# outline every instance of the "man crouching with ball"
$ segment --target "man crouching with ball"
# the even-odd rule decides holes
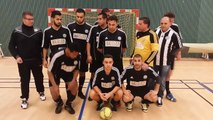
[[[123,72],[121,76],[122,87],[123,93],[123,100],[125,104],[127,112],[128,111],[132,111],[132,107],[134,99],[135,96],[141,97],[141,106],[143,111],[146,112],[148,111],[149,102],[156,102],[157,100],[157,95],[159,88],[160,84],[159,83],[159,75],[150,67],[144,67],[143,65],[142,56],[138,54],[135,54],[133,58],[133,65],[130,66],[126,68]],[[155,82],[151,82],[148,80],[156,80]],[[127,83],[125,87],[125,85],[124,83],[125,79]],[[154,86],[154,89],[153,91],[152,89],[153,87],[150,86]],[[155,85],[151,85],[151,84],[155,84]]]
[[[117,111],[117,110],[116,106],[121,99],[123,94],[121,87],[121,83],[119,70],[115,67],[113,67],[113,59],[112,55],[105,55],[103,59],[103,64],[104,66],[96,70],[93,82],[93,88],[90,92],[90,98],[98,102],[97,111],[102,110],[100,109],[104,107],[104,103],[109,103],[111,106],[112,111]]]

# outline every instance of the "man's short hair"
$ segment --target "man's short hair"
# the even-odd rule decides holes
[[[147,17],[142,17],[138,19],[141,20],[146,24],[147,24],[149,28],[150,26],[150,19]]]
[[[99,15],[97,16],[102,15],[103,20],[104,19],[107,19],[107,14],[106,13],[102,13],[102,12],[98,14]]]
[[[78,43],[74,42],[75,43],[70,43],[68,46],[68,47],[71,52],[75,51],[76,52],[80,52],[80,48]]]
[[[114,21],[118,22],[118,19],[116,15],[111,15],[113,16],[109,16],[108,21]]]
[[[175,14],[171,12],[166,12],[168,13],[164,14],[164,17],[175,18]]]
[[[55,11],[52,11],[51,16],[51,18],[55,18],[56,15],[61,16],[62,15],[60,11],[57,10],[53,10]]]
[[[33,13],[28,11],[24,11],[22,14],[22,18],[24,18],[26,15],[33,16]]]
[[[107,8],[103,8],[101,12],[104,13],[109,12],[111,11]]]
[[[85,9],[79,8],[76,10],[76,13],[83,13],[85,15],[86,14],[84,10]]]
[[[109,54],[105,54],[107,55],[104,55],[103,60],[106,58],[112,58],[113,60],[113,56]]]
[[[142,60],[142,56],[140,54],[136,54],[132,57],[135,58],[141,58]]]

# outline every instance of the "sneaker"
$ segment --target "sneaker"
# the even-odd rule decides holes
[[[104,102],[100,101],[101,102],[98,102],[97,106],[96,111],[100,111],[104,106]]]
[[[133,101],[130,102],[126,103],[125,104],[127,112],[128,111],[132,111],[133,107]]]
[[[71,114],[75,114],[75,111],[71,105],[71,103],[65,105],[65,110],[66,110]]]
[[[113,100],[111,100],[110,105],[112,111],[117,111],[116,104],[117,103]]]
[[[26,99],[27,98],[23,98],[22,100],[21,107],[23,109],[27,109],[28,107],[28,103]]]
[[[57,102],[56,105],[55,113],[57,114],[61,113],[63,104],[63,100],[62,102]]]
[[[159,106],[159,107],[163,105],[162,100],[162,98],[160,97],[158,97],[157,102],[157,106]]]
[[[172,93],[170,93],[166,95],[166,98],[171,101],[174,102],[176,102],[176,98],[174,97]]]
[[[41,101],[45,101],[46,100],[46,96],[45,96],[44,92],[40,92],[39,95],[40,95],[40,99]]]
[[[141,103],[142,111],[146,113],[148,112],[148,110],[149,104],[147,103]]]
[[[79,92],[78,95],[81,99],[85,99],[86,98],[82,92]]]

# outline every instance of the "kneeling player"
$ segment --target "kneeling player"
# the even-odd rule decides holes
[[[137,54],[133,57],[134,64],[133,65],[126,68],[123,72],[121,76],[122,87],[123,93],[123,100],[126,106],[126,110],[128,111],[132,111],[132,107],[135,95],[136,96],[138,96],[142,98],[141,102],[142,110],[145,112],[149,111],[148,110],[149,102],[156,102],[157,100],[157,95],[159,88],[159,77],[157,73],[150,67],[147,67],[149,68],[143,66],[143,63],[141,55]],[[150,86],[153,86],[153,85],[148,85],[148,83],[152,83],[147,80],[156,80],[156,85],[154,81],[153,84],[154,82],[154,90],[150,89]],[[126,80],[127,84],[125,87],[124,83],[124,80]]]
[[[96,70],[93,83],[93,88],[90,93],[90,98],[98,102],[98,105],[96,110],[99,111],[104,105],[104,103],[106,103],[110,101],[110,103],[112,111],[117,111],[116,104],[121,100],[123,93],[120,87],[121,87],[120,75],[119,70],[115,67],[113,67],[113,57],[110,55],[105,55],[103,59],[103,64],[104,66]]]
[[[61,112],[62,110],[63,102],[60,95],[59,91],[59,87],[60,79],[61,77],[68,86],[67,92],[68,91],[72,91],[70,92],[70,96],[67,100],[66,103],[65,108],[70,114],[74,114],[75,112],[71,105],[72,101],[75,99],[77,92],[78,87],[77,85],[77,81],[79,61],[79,49],[77,45],[75,44],[71,44],[66,48],[54,54],[54,55],[52,58],[52,59],[48,68],[48,75],[50,83],[50,91],[53,99],[56,103],[56,107],[55,112],[57,114]]]

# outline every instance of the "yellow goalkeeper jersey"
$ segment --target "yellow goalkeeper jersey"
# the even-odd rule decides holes
[[[137,32],[135,43],[135,47],[134,50],[133,55],[138,54],[139,54],[143,57],[142,58],[143,61],[151,66],[153,66],[153,62],[157,53],[158,49],[158,38],[155,32],[151,30],[149,30],[145,32]]]

